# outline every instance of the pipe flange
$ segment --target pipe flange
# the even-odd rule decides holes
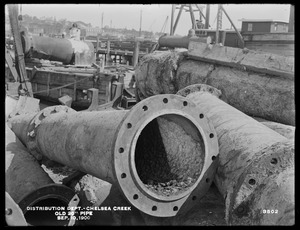
[[[195,196],[191,194],[200,183],[204,191],[208,189],[213,179],[213,173],[207,173],[218,155],[219,151],[217,136],[214,128],[210,121],[206,118],[205,113],[192,102],[181,96],[170,94],[164,94],[150,97],[136,104],[127,114],[118,128],[117,135],[115,142],[114,154],[115,176],[122,191],[131,204],[143,212],[150,215],[160,217],[168,217],[175,216],[183,206],[183,205],[191,200],[195,201]],[[190,123],[191,127],[195,128],[202,138],[205,147],[204,160],[203,166],[201,172],[196,181],[188,190],[176,195],[168,197],[156,194],[148,189],[141,180],[138,175],[135,165],[135,149],[138,138],[145,127],[153,120],[164,115],[176,115],[183,119],[187,119]],[[207,178],[208,174],[212,178]]]
[[[18,204],[25,215],[28,210],[27,207],[30,207],[42,200],[50,198],[55,198],[60,200],[66,203],[67,204],[71,201],[75,194],[73,190],[68,187],[64,185],[58,184],[52,183],[54,184],[49,184],[41,187],[22,198],[22,199]]]
[[[58,105],[60,106],[53,106],[47,107],[36,114],[29,124],[27,131],[27,136],[28,140],[27,143],[27,147],[32,155],[39,161],[42,160],[42,155],[41,155],[37,146],[36,136],[38,129],[39,126],[43,119],[44,119],[52,114],[59,112],[65,112],[67,113],[72,112],[76,112],[76,111],[66,106]]]

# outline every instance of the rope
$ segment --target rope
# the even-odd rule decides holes
[[[62,86],[57,87],[49,89],[50,90],[42,90],[37,92],[33,92],[33,94],[37,94],[50,91],[59,89],[64,88],[66,87],[82,81],[89,79],[91,77],[87,77],[85,78],[80,80],[67,84],[66,84]]]

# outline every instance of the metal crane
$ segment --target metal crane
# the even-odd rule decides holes
[[[165,21],[160,32],[160,33],[165,32],[166,27],[168,19],[169,16],[167,16]]]

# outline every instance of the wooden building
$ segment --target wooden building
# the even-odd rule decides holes
[[[265,20],[257,19],[259,20],[251,19],[242,19],[242,24],[241,33],[287,33],[288,31],[288,23],[286,22],[271,20],[269,19]]]

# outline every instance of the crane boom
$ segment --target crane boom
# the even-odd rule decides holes
[[[160,32],[160,33],[164,32],[167,24],[168,18],[170,16],[167,16],[165,21]]]

